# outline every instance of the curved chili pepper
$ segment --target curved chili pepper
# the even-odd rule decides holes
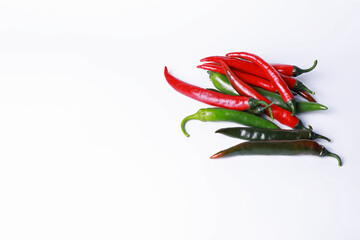
[[[274,85],[280,94],[284,101],[291,109],[292,115],[294,115],[295,111],[295,101],[292,93],[287,85],[276,70],[268,63],[258,56],[254,54],[243,52],[233,52],[235,53],[230,53],[226,54],[226,56],[237,57],[242,58],[246,60],[251,61],[261,68],[266,72],[267,76],[267,77]]]
[[[238,138],[246,140],[290,140],[309,139],[313,140],[319,138],[324,139],[330,142],[330,139],[317,133],[313,132],[311,127],[308,129],[284,130],[280,129],[266,129],[250,127],[241,127],[223,128],[216,131],[215,133],[220,133],[231,137]]]
[[[231,69],[238,78],[239,78],[248,84],[260,87],[272,92],[276,92],[276,89],[272,83],[266,79],[257,76],[252,74],[240,71],[236,69]],[[225,75],[225,73],[224,69],[220,65],[213,63],[206,63],[201,65],[197,66],[199,68],[223,74]]]
[[[241,95],[242,95],[254,98],[260,100],[268,102],[266,103],[271,103],[269,100],[257,92],[251,87],[239,79],[224,62],[220,61],[221,64],[228,76],[227,76],[231,84],[237,92]],[[292,115],[289,111],[283,109],[275,105],[274,104],[271,108],[274,118],[278,120],[279,122],[292,128],[303,128],[303,124],[302,123],[297,117]]]
[[[243,125],[261,128],[272,129],[278,129],[280,128],[270,121],[261,117],[247,112],[241,111],[232,110],[221,108],[204,108],[195,113],[184,118],[181,123],[181,128],[185,136],[189,137],[189,134],[186,132],[185,127],[186,123],[190,120],[199,120],[204,122],[211,121],[225,121],[238,123]]]
[[[259,105],[264,105],[269,107],[268,103],[264,101],[242,96],[232,96],[208,90],[189,84],[178,79],[173,76],[168,72],[167,67],[165,67],[164,72],[165,77],[168,83],[177,91],[189,97],[194,99],[214,106],[226,108],[236,110],[245,110],[254,108]]]
[[[215,87],[221,92],[232,95],[239,95],[231,85],[228,79],[225,75],[216,72],[208,71],[210,79]],[[255,91],[256,91],[278,106],[286,110],[290,111],[290,109],[282,99],[280,95],[266,90],[259,87],[252,86]],[[304,101],[299,100],[295,99],[296,103],[296,113],[301,113],[320,110],[327,110],[327,107],[321,104],[312,102]]]
[[[313,66],[307,69],[302,69],[298,67],[293,65],[277,64],[272,64],[272,65],[278,72],[288,76],[294,76],[294,77],[302,74],[303,73],[309,72],[313,70],[316,66],[317,64],[317,60],[315,60]]]
[[[313,102],[316,103],[316,101],[308,92],[302,91],[297,91],[298,94],[309,101],[309,102]]]
[[[230,148],[221,151],[215,154],[210,157],[211,159],[234,156],[239,155],[307,155],[330,156],[336,158],[338,161],[338,165],[342,167],[342,162],[339,156],[335,154],[330,152],[323,146],[312,140],[272,140],[268,141],[252,141],[244,142]]]

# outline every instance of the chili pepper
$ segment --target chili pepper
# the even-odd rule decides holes
[[[242,58],[246,60],[251,61],[261,68],[266,72],[267,76],[267,77],[274,85],[280,94],[286,104],[290,107],[293,116],[295,112],[295,101],[292,93],[287,85],[276,70],[268,63],[258,56],[250,53],[242,52],[234,52],[236,53],[231,53],[227,54],[227,56],[238,57]]]
[[[253,98],[271,103],[269,100],[257,92],[251,87],[242,81],[238,78],[236,76],[224,62],[220,61],[221,64],[228,76],[229,81],[236,91],[241,95],[247,96]],[[273,114],[274,118],[278,120],[279,122],[292,128],[302,128],[304,127],[302,123],[297,117],[292,115],[289,111],[283,109],[275,105],[273,105],[271,109],[272,109]]]
[[[271,140],[269,141],[252,141],[244,142],[230,148],[221,151],[215,154],[210,157],[212,159],[224,157],[228,157],[238,155],[307,155],[330,156],[336,158],[338,161],[338,165],[341,166],[342,162],[339,156],[335,154],[330,152],[323,146],[312,140]]]
[[[227,65],[230,67],[258,76],[266,79],[267,78],[267,74],[260,68],[255,64],[249,61],[233,57],[223,56],[212,56],[201,59],[200,62],[215,62],[220,63],[220,61],[222,61]]]
[[[302,74],[303,73],[309,72],[315,68],[317,64],[317,60],[315,60],[313,66],[307,69],[302,69],[298,67],[293,65],[277,64],[272,64],[272,65],[278,72],[288,76],[294,76],[294,77]]]
[[[316,133],[312,131],[312,127],[310,125],[308,129],[285,130],[279,129],[269,129],[242,127],[223,128],[216,131],[216,133],[220,133],[231,137],[238,138],[246,140],[290,140],[309,139],[313,140],[319,138],[324,139],[330,142],[330,139],[326,137]]]
[[[226,108],[236,110],[245,110],[254,108],[259,105],[265,105],[264,109],[269,107],[268,103],[264,101],[242,96],[232,96],[208,90],[189,84],[178,79],[173,76],[168,72],[167,67],[165,67],[164,74],[167,81],[175,90],[189,97],[194,99],[214,106]]]
[[[238,78],[239,78],[248,84],[260,87],[272,92],[276,92],[276,89],[272,83],[266,79],[257,76],[252,74],[240,71],[236,69],[231,69]],[[206,63],[201,65],[197,66],[199,68],[223,74],[225,74],[225,72],[221,65],[216,64],[212,63]]]
[[[322,110],[326,110],[329,109],[325,106],[321,104],[314,102],[303,101],[295,99],[296,105],[296,113],[301,113],[313,111]],[[277,105],[289,111],[290,111],[290,108],[284,102],[279,94],[268,91],[258,87],[253,87],[255,90],[267,98],[272,102],[273,102]]]
[[[298,94],[309,101],[309,102],[313,102],[316,103],[316,101],[308,92],[302,91],[297,91]]]
[[[241,79],[247,83],[252,85],[261,87],[272,92],[276,92],[276,87],[263,80],[268,79],[268,75],[260,68],[255,64],[251,62],[241,59],[233,57],[216,56],[212,56],[199,60],[202,62],[206,61],[214,63],[207,63],[197,66],[200,68],[224,74],[226,74],[219,69],[219,65],[213,64],[216,63],[225,62],[228,66],[233,68],[234,73]],[[282,64],[271,64],[275,69],[279,68],[281,77],[288,86],[291,89],[295,91],[302,90],[306,91],[314,95],[314,92],[309,89],[300,81],[296,79],[291,77],[292,75],[287,76],[288,71],[285,69],[297,69],[296,72],[303,71],[310,71],[316,66],[317,60],[314,64],[313,68],[304,70],[294,66]],[[258,78],[253,76],[253,75],[258,76]]]
[[[269,81],[268,80],[258,76],[235,69],[231,69],[238,78],[251,85],[257,86],[272,92],[276,92],[277,91],[273,84]],[[312,94],[314,94],[314,92],[309,89],[300,81],[294,78],[281,74],[280,75],[281,77],[285,82],[291,90],[298,91],[303,90]],[[219,64],[215,63],[207,63],[197,66],[197,68],[199,68],[223,74],[225,74],[224,70],[223,70]]]
[[[210,79],[216,88],[221,92],[232,95],[239,95],[231,85],[227,77],[224,75],[216,72],[208,71]],[[295,99],[296,103],[296,113],[301,113],[320,110],[327,110],[328,108],[321,104],[312,102],[304,101],[299,100]],[[290,109],[282,99],[280,95],[266,90],[259,87],[252,86],[256,91],[278,106],[286,110],[290,111]]]
[[[199,120],[204,122],[209,121],[224,121],[233,122],[249,126],[261,128],[272,129],[279,129],[279,127],[270,121],[261,117],[247,112],[241,111],[232,110],[221,108],[204,108],[195,113],[184,118],[181,123],[181,128],[185,136],[189,137],[189,135],[185,129],[185,124],[190,120]]]

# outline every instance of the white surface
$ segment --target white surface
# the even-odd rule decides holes
[[[0,2],[0,239],[244,239],[250,240],[265,239],[315,239],[360,239],[360,164],[358,155],[359,83],[360,29],[359,1],[180,1],[175,3],[168,1],[83,1],[79,0],[51,1],[8,1]],[[182,118],[207,105],[185,98],[168,86],[163,76],[163,69],[166,64],[171,73],[185,81],[205,87],[211,87],[206,72],[195,68],[202,57],[227,53],[231,51],[247,51],[256,53],[271,62],[292,63],[304,68],[310,66],[315,58],[320,61],[315,71],[298,78],[316,92],[316,99],[329,107],[328,111],[301,115],[302,121],[313,126],[316,131],[331,138],[333,142],[318,141],[343,158],[344,166],[339,169],[334,158],[302,157],[237,157],[221,160],[209,160],[212,154],[237,143],[237,140],[214,134],[216,129],[234,124],[189,122],[187,128],[191,136],[187,138],[182,135],[179,125]]]

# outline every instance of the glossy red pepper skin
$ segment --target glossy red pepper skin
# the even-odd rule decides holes
[[[224,74],[219,64],[218,64],[222,57],[225,59],[225,63],[228,62],[232,65],[227,65],[231,67],[234,73],[241,79],[245,82],[252,85],[257,86],[272,92],[276,92],[277,91],[274,85],[268,80],[266,76],[263,76],[263,71],[260,69],[255,70],[253,66],[249,69],[245,69],[246,66],[250,66],[248,61],[244,64],[241,62],[245,60],[235,58],[233,59],[224,57],[216,56],[205,58],[200,61],[206,60],[207,61],[213,58],[214,62],[205,63],[196,67]],[[303,83],[292,77],[279,73],[281,77],[291,90],[297,91],[304,90],[314,95],[314,92],[307,88]],[[240,70],[235,67],[230,66],[236,66],[240,68]]]
[[[311,71],[315,68],[317,64],[317,60],[315,60],[313,66],[307,69],[302,69],[298,67],[293,65],[279,64],[272,64],[272,65],[278,72],[288,76],[293,76],[293,77],[301,75],[303,73],[305,73]]]
[[[177,91],[189,97],[202,102],[210,105],[230,109],[243,111],[241,110],[247,110],[261,104],[267,104],[263,101],[258,101],[258,100],[243,96],[233,96],[213,91],[204,89],[194,85],[189,84],[180,80],[173,76],[168,72],[167,67],[165,67],[164,72],[165,77],[168,83]]]
[[[249,61],[244,60],[236,58],[237,57],[219,56],[212,56],[201,59],[200,62],[215,62],[220,63],[220,61],[222,61],[228,66],[239,70],[245,72],[267,79],[267,77],[266,73],[255,64]]]
[[[237,77],[232,71],[224,62],[220,61],[221,64],[225,72],[227,77],[234,88],[239,94],[267,102],[267,103],[271,103],[269,100],[256,91],[251,87]],[[290,111],[288,111],[276,105],[272,105],[271,108],[274,118],[277,120],[281,123],[292,128],[302,128],[303,126],[302,122],[295,116],[292,116]]]
[[[262,88],[272,92],[276,92],[276,89],[272,83],[266,79],[264,79],[255,75],[253,75],[249,73],[243,72],[236,69],[231,68],[231,69],[236,76],[248,84]],[[224,70],[220,65],[213,63],[207,63],[197,66],[199,68],[219,73],[226,75]]]
[[[293,76],[293,72],[294,68],[292,65],[280,64],[273,64],[273,67],[280,73],[287,76]]]
[[[268,63],[258,56],[257,55],[245,52],[233,52],[235,53],[230,53],[225,56],[242,58],[244,59],[252,62],[261,68],[266,73],[267,77],[273,84],[276,88],[284,101],[291,109],[292,111],[292,115],[294,114],[295,110],[295,100],[293,95],[289,88],[285,82],[281,77],[277,71]]]
[[[291,89],[294,89],[295,85],[297,80],[296,79],[289,76],[285,75],[281,73],[279,73],[280,76],[288,86],[290,90]]]
[[[215,62],[219,63],[220,59],[221,60],[226,63],[229,67],[238,69],[242,71],[250,73],[266,79],[267,77],[266,73],[262,71],[262,69],[252,62],[247,61],[245,60],[227,56],[209,56],[211,57],[207,57],[200,60],[202,62]],[[299,67],[291,65],[281,64],[270,64],[276,71],[284,75],[291,76],[295,77],[305,72],[312,71],[310,70],[314,69],[317,64],[317,60],[315,60],[314,65],[308,69],[300,69]]]

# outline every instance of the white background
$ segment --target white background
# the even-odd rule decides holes
[[[257,239],[360,239],[360,167],[358,146],[360,29],[360,1],[287,1],[283,0],[263,1],[124,1],[40,0],[30,1],[2,0],[0,4],[0,239]],[[300,115],[302,121],[313,126],[316,131],[331,138],[333,142],[317,141],[343,158],[344,166],[339,169],[335,159],[329,157],[303,156],[299,157],[269,156],[236,157],[220,160],[209,160],[211,154],[237,144],[238,140],[215,134],[217,128],[236,125],[228,123],[188,122],[187,129],[192,137],[186,139],[179,126],[183,117],[207,106],[179,94],[166,83],[163,74],[164,65],[168,66],[170,72],[184,81],[204,87],[212,87],[205,71],[196,68],[201,58],[212,55],[221,55],[231,51],[246,51],[256,53],[268,61],[294,64],[301,67],[309,67],[316,58],[320,62],[314,71],[298,78],[316,92],[315,98],[330,110]]]

